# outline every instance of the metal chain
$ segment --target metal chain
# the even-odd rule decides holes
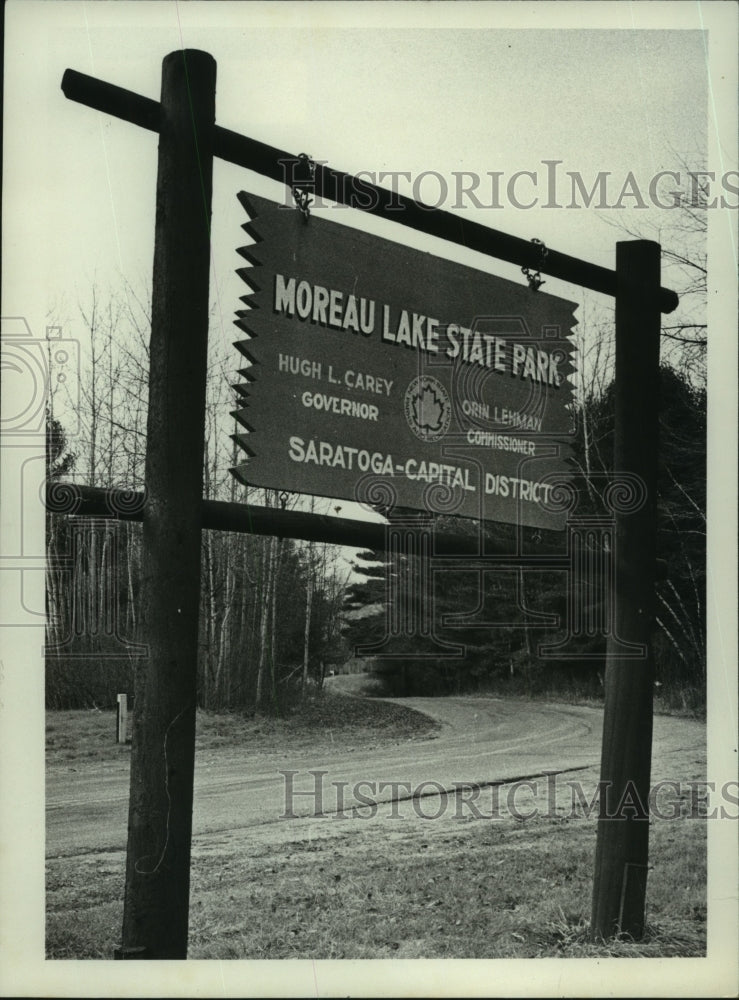
[[[532,268],[524,266],[521,269],[527,280],[532,291],[536,291],[546,282],[541,277],[541,271],[538,269],[534,272]],[[540,259],[538,268],[544,265],[549,252],[542,240],[535,238],[531,240],[532,244],[539,247]]]
[[[296,206],[306,222],[310,213],[310,206],[313,200],[310,192],[315,188],[315,172],[316,164],[307,153],[300,153],[298,157],[298,163],[293,178],[292,193]]]

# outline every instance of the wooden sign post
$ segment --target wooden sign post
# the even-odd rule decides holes
[[[207,359],[212,175],[212,136],[215,114],[215,61],[208,53],[186,50],[169,54],[163,61],[157,190],[146,468],[141,605],[148,653],[137,668],[133,720],[127,860],[122,948],[118,957],[174,959],[187,956],[200,576],[202,487]]]
[[[651,641],[655,610],[660,310],[659,305],[660,245],[649,240],[617,243],[616,346],[616,394],[614,471],[634,477],[634,495],[624,496],[616,509],[616,576],[614,629],[607,648],[601,771],[601,791],[590,933],[595,940],[623,932],[638,940],[644,931],[649,827],[648,807],[651,766],[654,666]],[[632,655],[624,656],[624,642],[633,644]]]

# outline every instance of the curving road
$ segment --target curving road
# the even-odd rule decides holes
[[[237,747],[196,758],[193,833],[195,839],[224,831],[233,831],[280,822],[285,816],[306,817],[343,810],[346,814],[364,798],[381,802],[440,793],[440,788],[453,789],[455,783],[492,784],[554,772],[577,771],[599,767],[602,709],[589,707],[470,697],[396,699],[403,704],[425,713],[442,724],[438,735],[385,747],[342,752],[339,758],[326,751],[260,755]],[[85,765],[78,770],[51,770],[46,777],[46,854],[50,858],[126,849],[128,760],[113,763]],[[668,727],[656,720],[655,741],[669,754],[671,744],[684,748],[686,739],[692,740],[699,751],[701,726],[688,720],[670,718]],[[296,771],[287,778],[281,771]],[[327,772],[316,777],[311,771]]]

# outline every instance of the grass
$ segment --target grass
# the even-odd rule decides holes
[[[112,711],[101,711],[96,709],[55,712],[46,712],[46,757],[47,765],[72,760],[92,760],[110,757],[116,729],[116,713]],[[126,752],[122,745],[119,752]]]
[[[426,716],[404,706],[375,701],[341,697],[325,692],[311,696],[292,713],[284,717],[265,716],[251,717],[238,713],[219,714],[202,711],[198,713],[197,738],[199,748],[211,749],[227,745],[256,746],[260,752],[283,752],[287,740],[292,749],[332,747],[345,750],[361,746],[369,748],[381,741],[384,745],[416,738],[427,739],[439,730],[439,726]]]
[[[257,749],[260,753],[283,752],[287,742],[293,750],[329,747],[341,750],[363,747],[368,749],[377,744],[387,745],[411,739],[429,739],[438,731],[438,725],[426,716],[404,706],[375,701],[336,697],[328,693],[311,697],[288,717],[250,716],[237,712],[217,713],[198,710],[196,720],[196,751],[221,751],[233,747]],[[46,718],[46,766],[67,765],[70,761],[105,762],[130,754],[130,746],[115,744],[116,714],[115,710],[78,710],[48,711]]]
[[[509,820],[456,822],[406,821],[346,822],[316,830],[303,826],[282,843],[261,843],[239,836],[194,845],[191,892],[190,957],[204,959],[286,959],[620,957],[704,956],[706,939],[705,824],[690,822],[656,824],[653,828],[646,936],[639,942],[623,939],[595,945],[587,940],[595,828],[593,820],[537,818],[523,822]],[[49,864],[46,955],[50,958],[109,958],[118,939],[122,915],[123,853]]]
[[[654,876],[650,892],[650,927],[642,942],[619,941],[597,946],[586,941],[592,869],[593,828],[591,823],[572,821],[554,828],[550,822],[533,820],[513,828],[474,822],[467,829],[434,831],[415,828],[394,836],[390,862],[387,832],[380,824],[335,840],[291,842],[276,854],[271,848],[248,864],[224,853],[198,861],[194,870],[191,952],[193,958],[501,958],[699,955],[705,948],[705,900],[700,868],[689,864],[684,845],[666,844],[660,836],[655,847],[664,876]],[[226,881],[231,917],[212,923]],[[675,904],[674,879],[676,865],[685,884],[678,908]],[[696,856],[702,852],[700,831],[690,833]],[[245,915],[259,913],[263,919],[251,920]]]

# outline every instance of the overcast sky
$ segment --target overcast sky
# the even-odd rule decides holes
[[[371,4],[149,3],[24,2],[7,6],[6,119],[5,198],[11,210],[5,245],[12,255],[12,281],[5,288],[4,314],[29,314],[33,324],[43,324],[44,309],[65,294],[74,302],[74,289],[123,274],[131,281],[150,281],[157,143],[154,135],[64,99],[59,84],[67,66],[154,98],[159,97],[161,60],[169,52],[182,46],[207,50],[217,59],[217,122],[293,153],[304,151],[344,171],[410,171],[412,181],[399,180],[401,191],[528,239],[535,237],[560,250],[613,267],[615,236],[596,209],[517,209],[505,189],[515,171],[532,171],[536,178],[520,177],[512,194],[517,202],[546,201],[546,160],[560,160],[557,197],[566,205],[571,195],[566,171],[578,171],[589,189],[600,171],[609,171],[609,199],[615,201],[630,170],[645,193],[654,172],[675,167],[675,153],[692,156],[706,145],[709,98],[707,43],[696,4],[670,4],[670,17],[654,17],[659,4],[506,5]],[[241,168],[217,162],[213,207],[213,266],[222,335],[231,339],[232,312],[243,289],[233,276],[243,214],[234,196],[242,188],[280,200],[284,189]],[[333,210],[332,217],[523,280],[519,271],[357,213]],[[492,200],[490,172],[501,172],[501,209],[477,209],[468,196],[458,203],[453,172],[471,171],[483,178],[476,196],[487,206]],[[572,290],[550,280],[546,290],[572,297]]]

